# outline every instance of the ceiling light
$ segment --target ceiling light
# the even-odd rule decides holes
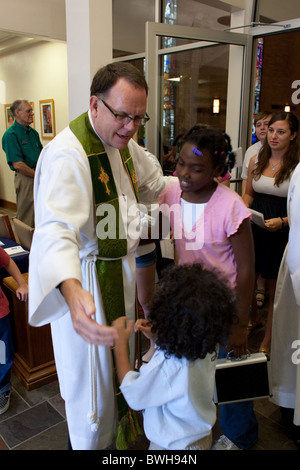
[[[213,100],[213,106],[212,110],[213,114],[219,114],[220,112],[220,99],[216,98],[214,99]]]

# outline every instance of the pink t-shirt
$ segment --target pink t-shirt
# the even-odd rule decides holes
[[[204,211],[198,219],[190,232],[185,229],[182,222],[181,203],[181,189],[178,181],[169,185],[160,195],[159,202],[162,213],[166,215],[170,213],[170,223],[179,257],[179,264],[200,263],[204,268],[215,272],[224,280],[228,283],[231,288],[235,289],[237,273],[233,250],[229,237],[237,232],[242,222],[247,218],[251,218],[251,213],[246,207],[240,196],[232,190],[222,184],[218,184],[217,188],[206,205]]]
[[[7,298],[0,287],[0,318],[2,318],[6,316],[9,312],[9,303]],[[6,253],[4,249],[0,247],[0,268],[6,267],[9,263],[10,259],[9,255]]]

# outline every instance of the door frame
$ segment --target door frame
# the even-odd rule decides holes
[[[252,74],[250,94],[250,103],[249,110],[251,117],[253,114],[254,106],[255,84],[255,77],[256,69],[255,71],[256,61],[256,53],[255,42],[258,38],[273,35],[281,35],[289,32],[296,31],[300,31],[300,18],[295,19],[277,22],[253,27],[249,30],[248,34],[253,37],[253,49],[252,70]],[[249,128],[248,133],[251,134],[251,133]]]
[[[151,118],[146,127],[146,147],[155,155],[159,155],[160,96],[159,77],[159,56],[180,51],[193,49],[214,44],[225,44],[243,47],[243,57],[240,64],[242,81],[241,85],[239,109],[239,127],[235,131],[237,136],[231,136],[232,140],[237,142],[237,145],[245,150],[247,143],[247,132],[249,121],[250,92],[251,84],[252,50],[253,36],[248,34],[227,32],[222,31],[160,23],[146,22],[146,78],[149,87],[148,106],[147,112]],[[194,43],[183,46],[179,46],[170,48],[158,49],[158,38],[164,36],[195,40],[200,43]]]

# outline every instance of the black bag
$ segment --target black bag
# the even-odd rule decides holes
[[[228,353],[227,357],[223,359],[217,359],[216,369],[214,401],[217,404],[224,404],[252,400],[271,396],[271,386],[268,373],[269,361],[264,353],[256,353],[250,354],[237,358]]]

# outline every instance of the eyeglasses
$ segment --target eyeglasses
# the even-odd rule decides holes
[[[132,121],[133,121],[135,125],[145,125],[150,119],[150,118],[146,112],[144,116],[141,117],[139,116],[132,117],[126,114],[119,114],[113,111],[110,107],[103,99],[99,98],[103,103],[105,106],[113,115],[118,122],[124,124],[128,124]]]
[[[34,113],[34,110],[31,108],[23,110],[22,108],[17,108],[20,112],[24,112],[28,114],[33,113]]]

